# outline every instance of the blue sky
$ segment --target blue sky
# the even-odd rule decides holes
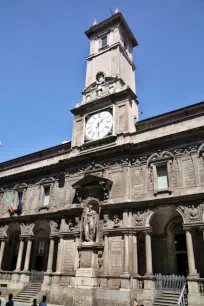
[[[199,102],[204,100],[204,0],[198,0],[106,0],[100,1],[88,0],[84,1],[80,0],[0,0],[0,139],[3,145],[0,149],[0,162],[60,144],[63,140],[71,140],[73,115],[69,112],[81,98],[81,92],[85,84],[86,58],[89,52],[89,42],[84,33],[93,23],[95,17],[98,22],[110,16],[109,6],[114,10],[118,6],[140,44],[134,51],[134,61],[137,67],[136,76],[137,95],[140,102],[140,110],[144,113],[139,119],[144,119],[158,114]]]

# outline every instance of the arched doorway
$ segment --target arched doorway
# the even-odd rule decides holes
[[[21,233],[20,228],[20,224],[16,223],[11,223],[13,224],[10,224],[7,232],[8,236],[8,241],[7,239],[6,244],[4,252],[2,267],[3,270],[8,271],[13,271],[16,269],[16,265],[17,261],[19,248],[20,244],[20,240],[19,238]]]
[[[185,233],[183,230],[183,221],[181,216],[174,206],[165,207],[167,206],[157,208],[152,216],[150,221],[150,225],[153,231],[152,238],[152,249],[153,267],[154,273],[182,275],[187,276],[188,274],[188,265],[186,243],[186,238]]]

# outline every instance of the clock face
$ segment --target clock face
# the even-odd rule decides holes
[[[110,133],[112,129],[113,121],[112,115],[110,112],[106,111],[101,111],[103,112],[100,112],[91,116],[88,120],[86,124],[85,134],[86,138],[86,140],[95,140],[100,139],[106,136]]]

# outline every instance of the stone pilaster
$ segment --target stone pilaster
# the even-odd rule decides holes
[[[58,243],[57,261],[56,273],[61,274],[62,272],[62,265],[63,257],[64,245],[64,241],[63,237],[60,237]]]

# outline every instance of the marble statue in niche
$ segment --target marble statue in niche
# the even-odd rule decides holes
[[[95,210],[93,208],[91,204],[90,204],[84,209],[83,220],[82,224],[83,228],[84,240],[87,242],[95,242],[96,238],[97,230],[97,214]]]

